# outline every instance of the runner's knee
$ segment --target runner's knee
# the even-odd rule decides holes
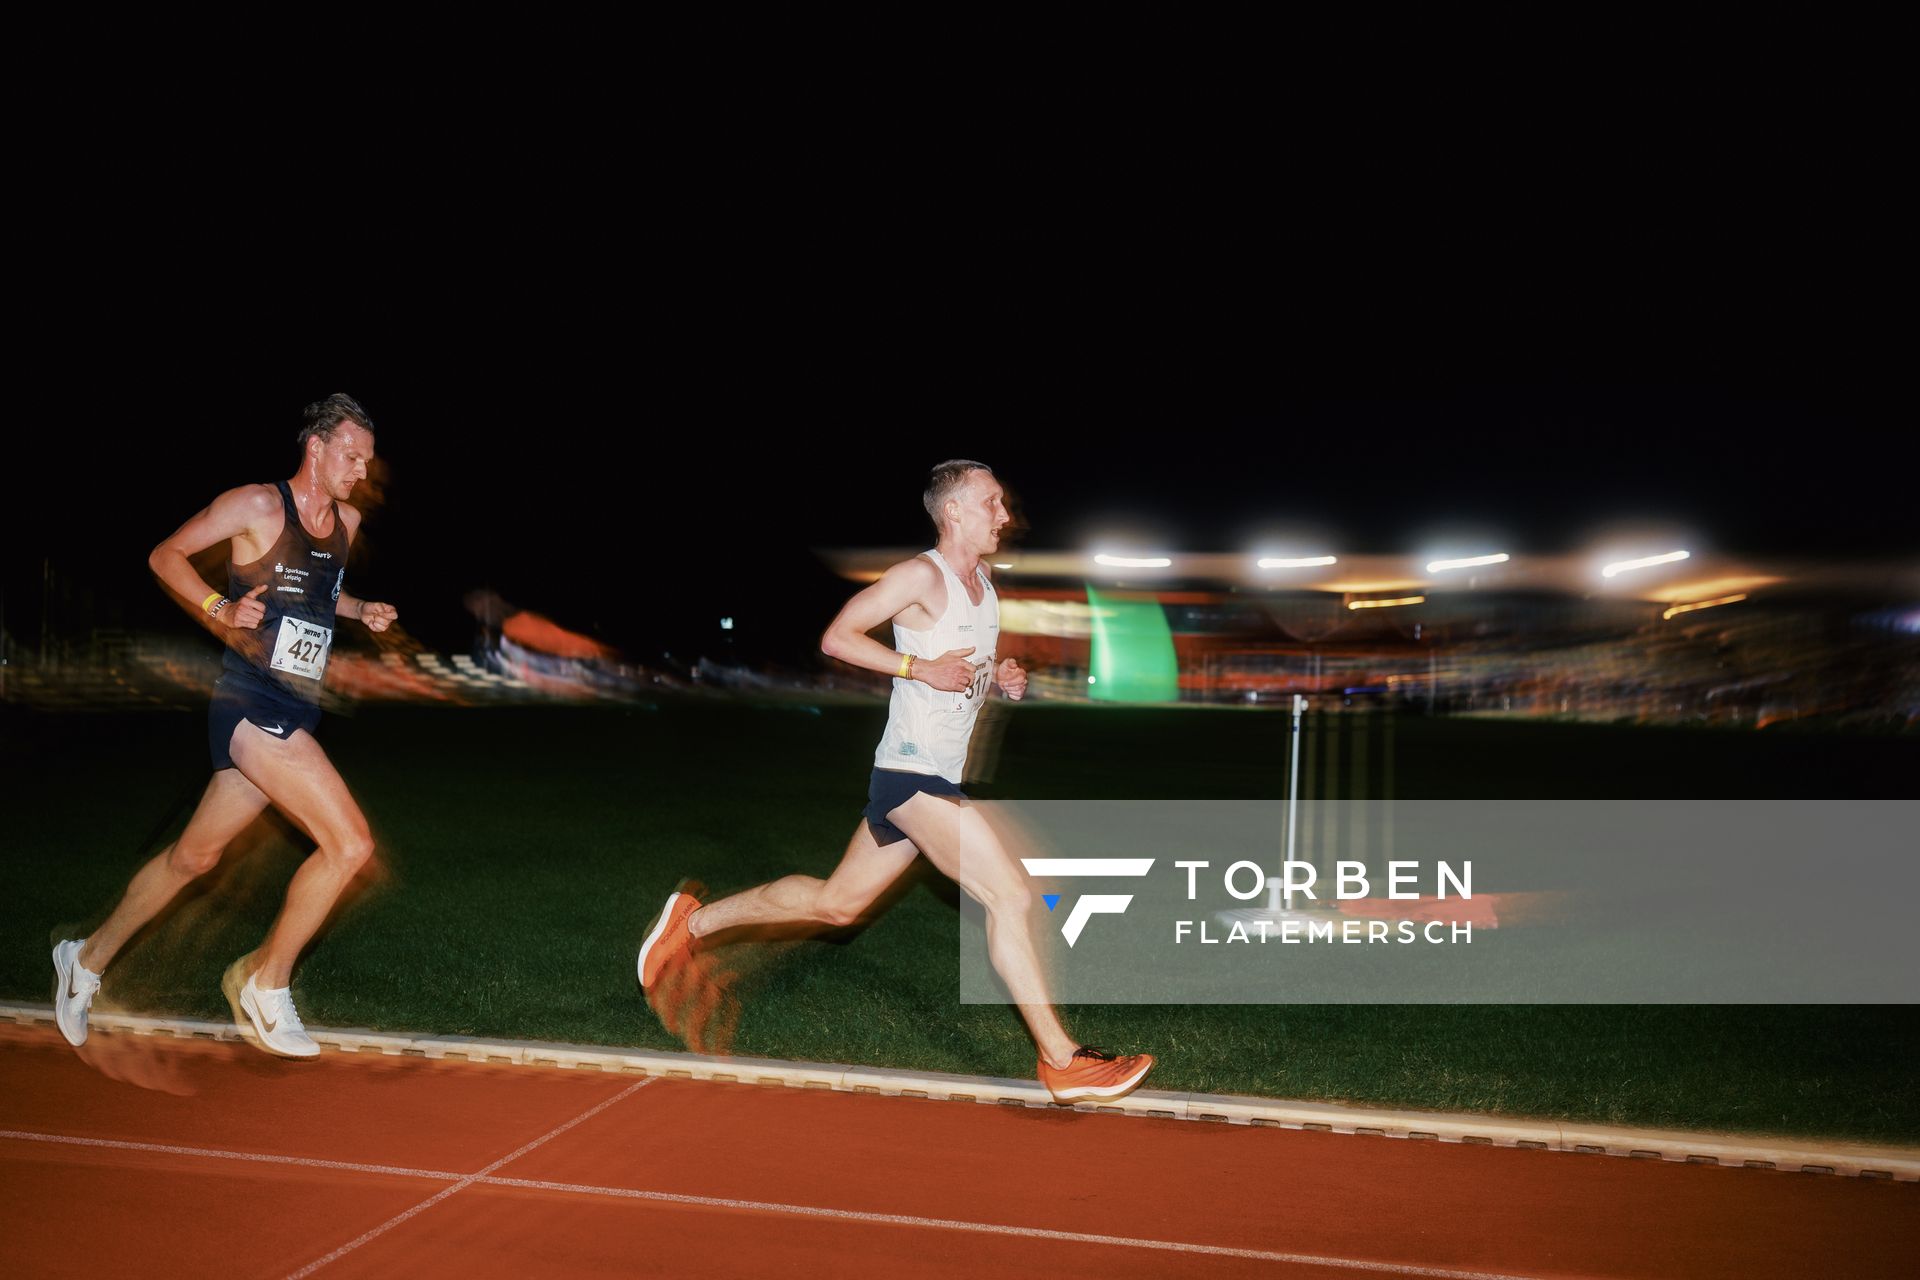
[[[884,886],[869,886],[858,882],[848,883],[831,881],[819,882],[813,906],[815,919],[831,927],[844,927],[858,923],[882,892]]]
[[[996,883],[978,885],[973,890],[974,895],[990,914],[1010,918],[1023,918],[1031,909],[1033,896],[1029,888],[1018,880],[1007,880]]]
[[[175,873],[191,877],[198,877],[214,869],[222,856],[224,845],[190,842],[183,839],[175,842],[168,853],[168,865]]]
[[[374,849],[374,840],[364,826],[338,836],[321,844],[320,853],[348,874],[355,874],[369,861]]]
[[[820,922],[833,927],[844,927],[857,923],[868,904],[863,902],[857,903],[838,897],[823,896],[816,905],[815,914]]]

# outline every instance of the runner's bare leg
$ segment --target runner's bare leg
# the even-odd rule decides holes
[[[921,792],[914,795],[887,816],[944,873],[986,908],[989,960],[1012,996],[1042,1055],[1056,1068],[1070,1067],[1078,1044],[1065,1031],[1050,1000],[1029,925],[1033,894],[984,816],[970,806]]]
[[[793,874],[702,906],[687,921],[689,931],[695,938],[738,927],[787,923],[814,923],[834,928],[851,924],[911,865],[918,852],[912,841],[899,841],[884,847],[878,845],[865,819],[861,820],[841,860],[828,879]]]
[[[281,740],[243,720],[235,730],[230,753],[247,778],[314,838],[318,847],[302,864],[290,882],[284,905],[258,955],[255,984],[264,990],[288,987],[294,964],[356,874],[372,855],[374,845],[366,819],[316,738],[300,730]]]
[[[138,870],[108,919],[91,933],[78,955],[78,962],[93,973],[103,972],[130,938],[165,908],[192,880],[216,867],[226,845],[248,827],[268,805],[268,798],[237,769],[216,770],[187,825],[175,841]]]

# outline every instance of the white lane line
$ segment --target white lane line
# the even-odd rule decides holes
[[[300,1280],[482,1179],[504,1165],[572,1129],[653,1082],[652,1078],[635,1082],[617,1094],[473,1174],[467,1175],[454,1184],[289,1275],[288,1280]]]
[[[232,1151],[194,1147],[80,1137],[24,1131],[0,1130],[0,1139],[5,1139],[199,1157],[272,1164],[278,1164],[436,1180],[456,1181],[466,1176],[456,1172],[415,1169],[356,1162],[335,1161],[316,1158]]]
[[[448,1172],[213,1149],[0,1130],[0,1138],[322,1168],[448,1181],[456,1183],[293,1275],[304,1276],[469,1185],[484,1185],[866,1223],[960,1231],[984,1234],[1235,1258],[1439,1280],[1537,1280],[1526,1275],[1428,1267],[1418,1265],[995,1224],[570,1183],[491,1176],[492,1171],[570,1129],[652,1081],[647,1079],[473,1175]]]
[[[1447,1280],[1537,1280],[1531,1276],[1429,1267],[1418,1265],[1108,1235],[884,1213],[823,1208],[748,1200],[487,1176],[479,1180],[487,1185],[609,1196],[655,1202],[732,1209],[877,1224],[961,1231],[994,1235],[1206,1255]]]

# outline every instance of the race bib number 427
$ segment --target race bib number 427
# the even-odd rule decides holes
[[[332,629],[288,616],[283,616],[270,665],[273,669],[316,680],[322,679],[331,643]]]

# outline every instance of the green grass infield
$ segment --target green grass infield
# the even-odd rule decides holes
[[[309,1024],[679,1049],[640,998],[632,965],[642,926],[681,876],[694,875],[723,892],[795,871],[826,875],[857,820],[884,707],[794,701],[664,701],[655,707],[373,708],[326,719],[322,741],[366,809],[380,843],[381,874],[342,909],[295,975],[296,999]],[[1067,1009],[1069,1028],[1089,1042],[1159,1055],[1155,1087],[1635,1124],[1910,1142],[1920,1139],[1920,1013],[1912,1006],[1098,1006]],[[82,932],[106,913],[139,863],[178,830],[207,779],[203,714],[49,715],[0,708],[5,823],[0,888],[0,997],[47,1001],[50,941]],[[862,930],[762,946],[741,956],[738,1019],[725,1043],[740,1054],[1030,1078],[1034,1050],[1012,1009],[959,1003],[957,891],[938,876],[916,873],[882,917]],[[1915,738],[1667,730],[1400,717],[1395,724],[1394,793],[1409,798],[1895,797],[1913,794],[1920,758]],[[1285,715],[1253,711],[1033,706],[1003,711],[993,795],[1050,798],[1279,798],[1287,739]],[[306,843],[282,822],[266,820],[122,956],[108,974],[100,1005],[137,1013],[224,1018],[220,972],[261,939]]]

